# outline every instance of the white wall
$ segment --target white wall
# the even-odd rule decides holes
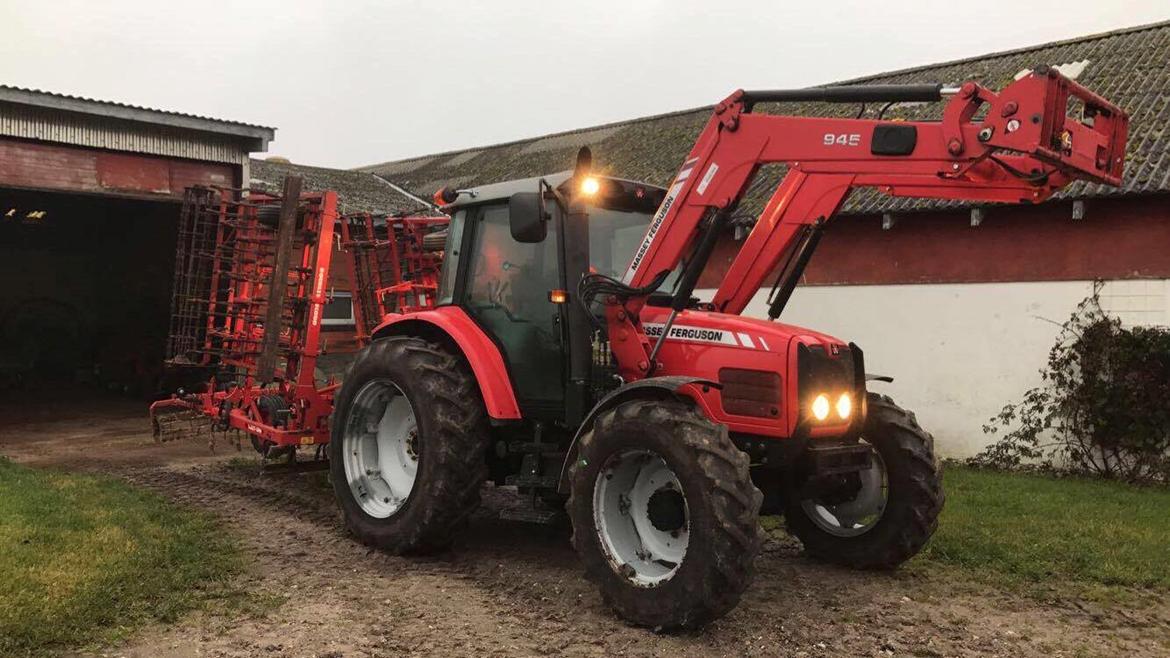
[[[944,457],[967,457],[991,442],[981,427],[1007,403],[1019,400],[1023,392],[1040,383],[1039,373],[1062,324],[1080,301],[1091,292],[1091,281],[1067,282],[829,286],[799,287],[781,319],[790,323],[816,329],[857,344],[865,351],[866,371],[894,376],[895,383],[871,382],[871,389],[891,395],[898,403],[916,413],[921,424],[936,437],[936,448]],[[1102,306],[1129,324],[1170,324],[1170,280],[1135,280],[1109,282],[1102,292]],[[766,289],[755,297],[745,314],[766,318]],[[699,295],[708,300],[713,291],[702,291]]]

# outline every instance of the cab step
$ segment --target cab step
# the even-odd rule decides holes
[[[506,477],[505,484],[511,486],[551,489],[555,489],[559,483],[559,476],[549,475],[544,476],[538,475],[511,475]]]
[[[507,443],[507,449],[510,454],[538,454],[544,456],[564,456],[564,451],[559,445],[555,444],[540,442],[531,442],[513,441]]]
[[[544,525],[555,525],[565,516],[563,511],[544,510],[540,509],[520,507],[504,509],[499,512],[499,518],[502,520],[514,521]]]

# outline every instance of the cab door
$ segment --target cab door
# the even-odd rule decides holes
[[[512,238],[507,204],[493,204],[471,209],[462,250],[464,280],[459,304],[500,347],[522,412],[525,416],[553,420],[563,417],[564,399],[564,361],[560,308],[549,300],[550,290],[561,288],[561,270],[558,259],[557,221],[550,221],[548,238],[539,243],[520,243]]]

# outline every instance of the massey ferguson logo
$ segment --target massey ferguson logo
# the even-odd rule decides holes
[[[672,325],[666,340],[677,340],[734,345],[738,345],[734,337],[728,331],[681,325]],[[664,324],[646,323],[643,326],[646,335],[651,338],[660,338],[664,328]]]
[[[721,342],[724,332],[715,330],[687,327],[672,326],[670,331],[669,338],[695,340],[713,342]],[[661,336],[663,330],[663,326],[652,327],[647,325],[646,330],[646,335],[653,337],[657,337]]]
[[[623,278],[623,283],[629,284],[633,279],[643,259],[652,245],[656,235],[660,229],[665,218],[675,201],[685,182],[696,165],[698,158],[691,158],[686,161],[657,211],[643,240],[636,252],[630,265]]]
[[[632,280],[642,261],[649,249],[666,216],[673,204],[678,193],[681,189],[683,183],[679,182],[670,188],[669,192],[654,217],[646,236],[636,252],[629,268],[622,281],[627,284]]]

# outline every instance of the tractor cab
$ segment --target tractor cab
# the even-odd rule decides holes
[[[436,197],[447,202],[443,208],[451,217],[436,305],[457,305],[496,342],[507,367],[523,417],[542,422],[575,426],[595,395],[596,382],[572,381],[572,349],[580,349],[584,358],[591,358],[595,327],[602,324],[600,313],[591,318],[572,301],[578,280],[587,272],[620,278],[646,233],[648,222],[666,194],[662,188],[622,179],[562,172],[547,176],[511,181],[455,192],[441,191]]]

